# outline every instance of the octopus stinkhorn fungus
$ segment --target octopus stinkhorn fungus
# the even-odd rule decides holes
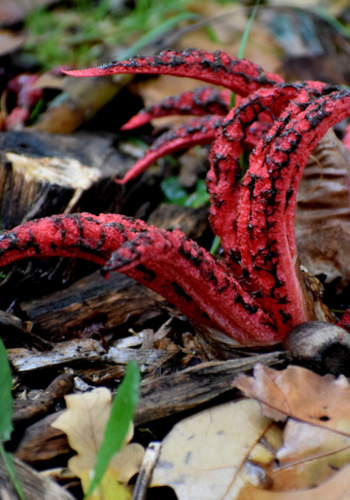
[[[162,155],[197,144],[212,143],[207,184],[211,199],[210,222],[214,232],[221,238],[226,263],[220,262],[177,230],[169,232],[149,226],[144,222],[113,214],[96,216],[91,214],[61,215],[26,223],[10,231],[5,231],[0,238],[0,266],[28,257],[72,256],[87,259],[103,265],[105,273],[116,270],[129,276],[162,295],[177,307],[199,328],[218,330],[241,345],[267,345],[280,342],[292,328],[311,319],[299,277],[293,223],[297,192],[303,169],[311,152],[328,129],[350,114],[350,91],[317,82],[285,84],[280,77],[266,72],[251,62],[234,58],[222,52],[211,53],[190,49],[183,52],[165,51],[156,57],[137,57],[98,68],[68,72],[74,76],[91,76],[124,73],[160,73],[193,78],[220,85],[239,95],[235,108],[229,110],[229,92],[225,90],[219,92],[207,87],[167,99],[159,105],[140,113],[126,125],[125,129],[141,125],[154,117],[170,114],[195,114],[197,118],[176,130],[169,132],[157,141],[121,182],[126,182],[140,173]],[[239,158],[243,149],[255,147],[251,155],[249,168],[242,181]]]

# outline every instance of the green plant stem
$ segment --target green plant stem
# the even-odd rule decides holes
[[[25,496],[21,485],[17,477],[15,469],[13,460],[13,456],[10,453],[6,452],[4,448],[2,443],[0,443],[0,454],[4,462],[5,467],[17,494],[20,500],[25,500]]]
[[[221,239],[217,236],[215,236],[210,250],[210,254],[215,255],[219,247]]]
[[[127,370],[124,378],[113,401],[110,417],[107,423],[102,443],[98,451],[93,477],[86,496],[91,495],[94,490],[100,483],[108,467],[110,461],[113,456],[118,453],[123,445],[129,429],[139,397],[140,375],[136,362],[130,362],[127,366]]]
[[[251,14],[246,27],[243,34],[237,54],[238,59],[239,58],[243,58],[246,46],[251,29],[258,10],[259,5],[261,0],[256,0],[255,3],[254,7]]]

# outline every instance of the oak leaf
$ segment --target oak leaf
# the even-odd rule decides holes
[[[269,469],[269,476],[272,481],[271,490],[284,490],[308,488],[319,484],[327,479],[342,467],[350,462],[350,387],[346,378],[342,376],[336,379],[330,375],[322,377],[301,367],[291,366],[282,371],[277,371],[258,365],[254,372],[254,377],[240,376],[235,380],[235,386],[260,402],[265,415],[276,420],[286,420],[283,437],[283,445],[276,453],[277,463]]]
[[[350,384],[343,375],[337,378],[331,375],[321,376],[304,368],[292,365],[282,371],[276,371],[258,363],[254,370],[254,377],[240,375],[235,379],[234,386],[242,390],[248,397],[252,397],[262,404],[263,411],[266,416],[275,420],[284,420],[289,417],[347,435],[350,434]]]
[[[84,490],[86,490],[90,480],[89,473],[94,468],[98,450],[102,442],[106,425],[110,415],[112,398],[111,393],[107,388],[99,388],[90,392],[65,396],[67,409],[51,426],[63,430],[67,435],[70,446],[78,453],[68,461],[68,467],[77,477],[81,478]],[[135,442],[124,446],[111,460],[106,476],[99,489],[92,498],[107,499],[108,495],[104,493],[104,489],[109,492],[116,489],[123,492],[117,497],[113,496],[119,499],[131,498],[131,495],[125,487],[133,475],[138,472],[144,453],[143,447]],[[124,443],[129,443],[134,433],[132,424]],[[120,488],[115,482],[112,489],[113,478],[124,487]]]

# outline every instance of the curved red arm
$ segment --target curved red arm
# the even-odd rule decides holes
[[[62,71],[69,75],[78,77],[101,76],[126,73],[147,74],[165,74],[196,79],[209,83],[223,86],[240,95],[245,96],[262,87],[270,87],[277,83],[284,82],[280,76],[264,71],[261,67],[247,60],[235,58],[221,51],[213,53],[194,49],[187,49],[182,52],[170,50],[164,50],[156,57],[142,57],[136,56],[124,61],[116,61],[100,67],[81,70]]]

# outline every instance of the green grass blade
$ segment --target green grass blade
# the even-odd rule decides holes
[[[25,498],[23,490],[21,485],[17,477],[13,461],[13,456],[9,453],[6,452],[3,447],[2,443],[0,443],[0,454],[4,462],[4,464],[11,480],[17,494],[20,500],[25,500]]]
[[[210,250],[210,254],[215,255],[219,247],[221,241],[220,237],[216,235],[214,239]]]
[[[7,351],[2,341],[0,339],[0,378],[1,382],[0,401],[0,441],[6,441],[10,439],[13,428],[11,420],[13,403],[11,389],[12,391],[12,376],[10,366],[7,357]]]
[[[246,27],[243,34],[238,51],[237,56],[239,58],[243,58],[246,46],[251,29],[255,18],[257,13],[260,2],[260,0],[256,0],[254,7],[249,19]]]
[[[103,441],[98,452],[94,471],[94,475],[88,490],[87,495],[88,497],[93,491],[100,483],[111,459],[121,449],[133,418],[134,412],[139,399],[139,389],[141,378],[136,362],[130,362],[127,366],[126,374],[118,390],[113,402],[111,410],[111,414],[105,430]]]
[[[7,351],[2,341],[0,339],[0,379],[2,384],[0,394],[0,454],[4,462],[5,467],[14,486],[16,492],[20,500],[25,500],[24,494],[20,483],[16,475],[12,455],[6,452],[3,446],[3,441],[6,441],[10,439],[13,428],[11,419],[12,419],[13,408],[12,389],[12,375],[10,366],[7,357]]]
[[[178,25],[181,22],[187,20],[198,20],[199,16],[196,14],[189,12],[183,12],[165,21],[151,30],[143,36],[138,40],[119,56],[119,59],[126,59],[135,55],[140,50],[149,44],[164,33]]]

